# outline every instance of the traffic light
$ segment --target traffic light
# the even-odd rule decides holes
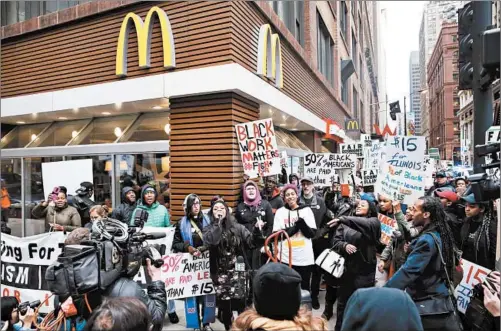
[[[473,88],[473,73],[472,54],[474,41],[473,40],[473,8],[471,2],[458,10],[458,31],[459,53],[458,57],[459,75],[459,90],[468,90]]]
[[[481,42],[482,48],[481,57],[482,69],[480,75],[480,86],[484,89],[488,88],[492,82],[496,79],[500,77],[500,28],[495,28],[484,31],[481,35]]]

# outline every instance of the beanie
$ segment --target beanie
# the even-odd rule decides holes
[[[254,295],[254,302],[255,308],[259,315],[268,318],[276,320],[293,320],[299,310],[301,302],[301,277],[299,273],[285,265],[280,263],[268,263],[259,269],[256,274],[253,281]]]

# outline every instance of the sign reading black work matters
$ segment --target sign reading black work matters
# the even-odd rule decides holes
[[[357,158],[362,158],[364,157],[363,153],[363,149],[364,145],[362,142],[360,142],[350,144],[344,143],[340,144],[340,153],[343,154],[351,154],[356,155]]]
[[[330,186],[337,178],[336,170],[345,169],[355,169],[356,165],[356,156],[349,154],[316,153],[306,154],[304,160],[305,172],[305,176],[312,178],[316,186]]]

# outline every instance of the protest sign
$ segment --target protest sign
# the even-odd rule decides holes
[[[349,154],[316,153],[306,154],[304,162],[305,176],[311,177],[313,180],[315,185],[322,186],[329,186],[336,180],[336,170],[341,169],[354,169],[356,166],[356,156]]]
[[[374,141],[371,146],[364,149],[364,155],[363,168],[366,169],[379,168],[379,166],[382,156],[381,158],[381,153],[383,149],[384,145],[384,143],[382,142]]]
[[[472,292],[474,286],[479,283],[483,283],[486,277],[486,276],[492,271],[488,269],[473,263],[467,260],[463,259],[460,262],[463,269],[463,278],[460,284],[456,287],[455,292],[455,296],[457,300],[457,306],[459,311],[464,314],[469,303],[471,298]]]
[[[362,185],[365,186],[371,186],[375,184],[376,183],[379,170],[380,169],[374,168],[372,169],[362,169]]]
[[[281,166],[287,168],[288,166],[288,158],[287,153],[286,151],[282,151],[281,153],[280,151],[280,162]]]
[[[378,215],[378,219],[381,223],[381,236],[380,240],[384,245],[388,245],[390,241],[393,231],[397,230],[398,227],[395,219],[391,218],[379,213]]]
[[[424,159],[426,144],[425,137],[417,136],[407,137],[409,136],[394,136],[388,138],[385,149],[386,158],[385,156],[386,163],[388,163],[396,168],[418,171],[424,171]]]
[[[371,135],[367,134],[361,134],[360,140],[363,144],[363,146],[364,148],[371,147],[373,142],[373,140],[371,140]]]
[[[352,154],[357,156],[357,158],[362,158],[364,157],[363,152],[363,143],[358,142],[360,143],[354,143],[350,144],[344,143],[340,144],[340,153],[343,154]]]
[[[425,188],[429,188],[429,187],[433,186],[433,180],[434,182],[433,175],[434,171],[435,173],[435,160],[430,157],[429,155],[425,155],[424,160],[424,170],[425,184]]]
[[[499,145],[500,141],[500,126],[491,126],[486,132],[485,140],[487,144],[491,143],[495,143]],[[494,176],[497,170],[499,173],[499,166],[498,168],[486,169],[486,173],[491,176]],[[491,155],[486,155],[485,158],[485,163],[488,164],[492,163],[492,160]],[[497,153],[499,159],[500,155],[500,152]]]
[[[423,172],[396,168],[389,164],[383,164],[381,169],[378,175],[375,187],[375,192],[383,195],[395,201],[399,201],[404,204],[411,205],[420,197],[424,195],[424,188],[425,182]]]
[[[206,251],[198,257],[192,255],[188,253],[176,253],[163,256],[164,264],[161,268],[162,278],[166,286],[167,294],[167,300],[179,299],[213,294],[215,291],[210,275],[210,270],[209,251]],[[133,280],[145,285],[149,280],[143,267],[140,271]]]
[[[1,250],[1,275],[2,296],[15,296],[21,302],[40,300],[41,302],[49,297],[51,293],[45,280],[45,273],[49,265],[53,263],[61,253],[66,235],[62,232],[52,232],[38,235],[20,238],[2,233]],[[53,300],[46,300],[42,306],[39,312],[47,313],[54,309],[53,304]]]
[[[251,178],[264,177],[281,173],[281,156],[278,150],[278,146],[276,141],[275,130],[273,124],[272,119],[267,119],[240,124],[235,125],[237,139],[241,153],[244,172]]]

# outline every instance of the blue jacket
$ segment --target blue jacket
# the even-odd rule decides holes
[[[433,296],[444,297],[448,296],[448,290],[443,277],[441,262],[437,246],[432,236],[428,233],[423,233],[411,243],[410,248],[411,252],[404,264],[384,286],[404,290],[416,301]],[[438,239],[440,245],[442,245],[439,233],[433,232]]]

